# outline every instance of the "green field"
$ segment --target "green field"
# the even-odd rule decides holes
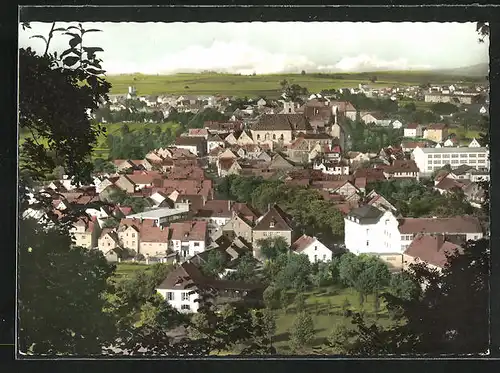
[[[351,311],[360,311],[359,298],[358,293],[352,289],[340,289],[334,286],[328,288],[306,293],[306,312],[312,316],[315,328],[315,338],[312,342],[309,348],[318,347],[325,342],[332,330],[338,325],[344,325],[352,328],[351,319],[342,315],[342,304],[346,298],[351,305]],[[296,316],[293,305],[290,305],[288,313],[285,314],[282,310],[276,311],[277,319],[277,328],[275,336],[273,339],[273,345],[277,348],[278,352],[289,353],[289,331]],[[374,297],[370,296],[365,302],[363,307],[369,320],[375,320],[374,315]],[[377,322],[381,325],[386,325],[390,322],[388,318],[387,312],[382,305]],[[332,310],[328,315],[328,309]]]
[[[318,92],[324,89],[332,89],[356,87],[360,84],[366,84],[377,87],[389,86],[397,84],[404,85],[430,83],[440,84],[455,83],[466,78],[437,74],[430,72],[406,71],[384,71],[386,72],[327,74],[276,74],[251,76],[228,74],[202,73],[198,74],[152,75],[135,74],[113,75],[105,77],[112,85],[111,94],[123,94],[127,92],[129,86],[136,86],[138,95],[176,94],[222,95],[247,97],[264,96],[276,99],[280,94],[280,82],[285,79],[294,84],[298,84],[305,87],[311,92]],[[371,76],[376,76],[378,80],[374,83],[369,82]]]
[[[151,266],[145,264],[135,263],[117,263],[116,265],[115,278],[120,278],[126,276],[128,276],[137,271],[151,268]]]

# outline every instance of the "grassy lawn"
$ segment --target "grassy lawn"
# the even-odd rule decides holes
[[[117,263],[116,266],[115,277],[118,278],[131,275],[133,273],[139,270],[147,269],[151,268],[149,265],[137,263]]]
[[[352,327],[351,319],[342,315],[342,305],[345,299],[348,299],[351,311],[360,311],[359,298],[358,293],[352,289],[341,289],[334,287],[313,291],[306,293],[306,311],[312,316],[315,327],[315,337],[310,347],[318,346],[322,345],[335,326],[343,324],[347,327]],[[273,342],[278,351],[285,353],[290,352],[289,345],[289,331],[296,316],[294,308],[294,305],[290,305],[286,314],[283,310],[275,310],[277,317],[277,330]],[[374,296],[370,296],[366,299],[363,307],[366,313],[366,317],[371,320],[375,320],[374,307]],[[376,321],[382,325],[388,325],[389,321],[387,313],[382,304],[379,313],[380,318]],[[329,315],[328,309],[331,310]]]
[[[112,75],[105,77],[112,85],[111,94],[123,94],[127,92],[128,86],[132,85],[136,87],[139,95],[158,94],[213,94],[255,97],[255,96],[278,97],[280,93],[280,86],[279,82],[285,79],[292,83],[304,86],[311,92],[318,92],[325,89],[356,87],[360,84],[368,84],[375,87],[379,87],[397,84],[403,85],[420,84],[424,82],[439,83],[443,84],[457,82],[457,77],[437,75],[431,72],[419,72],[415,71],[407,72],[390,71],[386,72],[366,73],[316,74],[275,74],[251,76],[228,74],[216,74],[204,73],[198,74],[190,73],[170,75],[154,75],[134,74]],[[379,79],[374,83],[370,83],[369,78],[374,75]]]

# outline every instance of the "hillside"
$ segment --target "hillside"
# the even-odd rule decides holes
[[[354,73],[336,73],[326,74],[314,73],[302,75],[298,74],[282,74],[247,76],[243,75],[208,73],[196,73],[168,75],[153,75],[133,74],[108,76],[107,80],[112,84],[111,94],[123,94],[127,92],[128,86],[135,86],[139,95],[172,94],[217,94],[229,96],[251,97],[262,96],[274,98],[279,97],[280,81],[285,79],[292,83],[304,86],[311,92],[318,92],[324,89],[332,89],[356,87],[360,84],[369,84],[376,87],[389,86],[397,84],[402,85],[430,83],[435,84],[450,84],[459,81],[480,81],[484,79],[450,75],[427,71],[381,71],[376,72]],[[370,83],[370,78],[374,76],[378,77],[376,83]]]
[[[468,66],[451,69],[447,69],[438,71],[436,72],[443,75],[457,75],[469,77],[483,77],[489,74],[489,65],[490,64],[486,63],[479,64]]]

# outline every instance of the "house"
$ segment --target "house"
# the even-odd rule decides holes
[[[77,246],[90,249],[96,248],[98,243],[98,239],[100,232],[100,228],[96,218],[89,220],[85,218],[79,218],[74,224],[70,231],[74,239],[74,245]]]
[[[228,237],[241,237],[248,242],[252,242],[253,236],[253,230],[255,223],[256,219],[250,219],[246,216],[241,213],[237,213],[236,211],[232,211],[232,217],[222,228],[222,234]]]
[[[486,199],[486,192],[484,188],[480,184],[475,182],[472,182],[463,188],[463,190],[467,200],[473,207],[477,208],[481,208],[484,203]]]
[[[416,123],[409,123],[404,129],[404,137],[409,138],[421,138],[423,135],[423,128],[420,124]]]
[[[153,226],[158,226],[156,227],[164,226],[172,222],[181,220],[186,219],[189,215],[189,209],[183,206],[178,208],[173,208],[169,206],[169,207],[152,208],[145,211],[127,216],[128,219],[146,220],[150,220],[153,222]],[[167,199],[170,200],[170,198]]]
[[[489,152],[487,148],[481,147],[459,147],[449,148],[445,147],[439,148],[423,148],[417,147],[412,153],[411,157],[417,165],[421,173],[425,174],[429,174],[436,170],[441,169],[444,165],[449,164],[453,167],[463,164],[472,166],[478,169],[489,169],[489,163],[488,156]]]
[[[459,145],[459,143],[458,138],[454,137],[450,137],[444,141],[443,144],[444,147],[455,147]],[[436,147],[441,147],[440,144],[437,144]]]
[[[251,129],[252,138],[258,143],[271,140],[273,142],[277,142],[283,145],[289,145],[293,140],[298,132],[312,132],[313,130],[309,122],[305,116],[301,114],[264,114],[259,119],[257,123]]]
[[[120,247],[131,250],[146,257],[164,257],[169,249],[169,229],[162,226],[156,225],[154,220],[150,219],[138,219],[134,217],[128,217],[121,220],[117,233],[119,239]]]
[[[467,185],[471,183],[470,180],[461,180],[453,179],[449,177],[445,177],[435,184],[434,189],[440,193],[440,194],[444,194],[452,192],[457,189],[464,189]]]
[[[257,105],[260,109],[260,107],[264,107],[266,105],[266,101],[262,98],[261,98],[257,101]]]
[[[101,233],[98,239],[98,244],[97,246],[99,250],[105,254],[112,250],[116,248],[121,248],[120,240],[117,233],[114,229],[110,228],[104,228]]]
[[[440,271],[444,268],[448,261],[447,255],[459,254],[463,252],[460,246],[452,242],[448,241],[445,234],[425,235],[427,234],[418,234],[404,252],[403,257],[403,269],[407,270],[412,263],[425,262],[429,267]]]
[[[210,154],[212,150],[218,147],[220,148],[224,148],[225,146],[225,142],[222,136],[218,134],[212,134],[214,135],[209,135],[207,139],[207,152]]]
[[[266,213],[256,220],[256,223],[252,233],[252,242],[254,250],[254,257],[260,260],[261,256],[258,241],[262,239],[279,236],[283,237],[290,246],[292,244],[293,228],[291,216],[287,214],[277,205],[272,205]]]
[[[395,129],[399,129],[402,128],[403,124],[401,121],[397,120],[391,120],[389,125],[393,125],[391,126]]]
[[[310,263],[322,262],[326,262],[331,260],[333,256],[332,250],[327,247],[323,244],[315,237],[308,236],[304,234],[295,241],[291,246],[291,251],[298,254],[303,254],[308,256]]]
[[[247,301],[251,300],[258,301],[262,300],[262,285],[258,284],[249,284],[241,282],[216,279],[204,276],[198,268],[191,262],[185,262],[167,275],[165,279],[156,289],[172,307],[181,312],[186,313],[196,313],[200,306],[200,296],[198,291],[209,291],[212,296],[211,301],[217,304],[231,303],[237,301]]]
[[[378,193],[374,190],[373,190],[365,196],[366,203],[367,205],[371,205],[377,208],[382,211],[389,211],[396,216],[397,215],[397,211],[396,207],[389,202],[386,198]]]
[[[400,145],[404,152],[411,152],[417,148],[417,147],[424,148],[433,146],[434,142],[424,141],[402,141],[401,145]]]
[[[325,159],[315,159],[313,165],[313,170],[320,170],[322,173],[330,175],[349,175],[350,168],[348,163],[346,160],[334,161],[329,161]]]
[[[170,249],[178,253],[181,259],[185,259],[193,256],[200,252],[204,251],[208,236],[208,225],[206,221],[185,221],[183,222],[172,223],[169,228],[172,232],[170,239]]]
[[[202,208],[197,211],[193,218],[194,220],[198,220],[207,222],[208,235],[211,236],[228,222],[231,220],[232,216],[231,208],[232,206],[232,201],[228,200],[208,200]]]
[[[104,251],[104,256],[107,261],[111,263],[121,262],[121,261],[126,255],[125,251],[119,247],[115,247],[115,248],[109,250],[105,252]]]
[[[239,121],[229,121],[225,122],[215,121],[205,121],[204,124],[205,129],[207,129],[211,134],[222,133],[228,133],[240,131],[243,129],[243,122]]]
[[[378,125],[379,121],[381,121],[384,119],[381,113],[364,113],[366,114],[362,115],[360,119],[366,124],[371,124]]]
[[[345,243],[346,249],[357,255],[362,254],[371,254],[379,256],[381,259],[396,267],[400,266],[402,255],[400,236],[398,228],[398,221],[391,211],[387,210],[382,210],[372,205],[366,205],[350,211],[344,219],[345,223]]]
[[[468,147],[476,148],[480,148],[481,146],[481,145],[475,138],[469,143]]]
[[[296,167],[295,163],[294,163],[279,153],[273,156],[271,161],[267,167],[270,170],[292,169]]]
[[[426,139],[439,143],[443,142],[443,140],[447,138],[448,134],[448,129],[446,124],[442,123],[432,123],[434,124],[429,124],[424,131],[423,136]]]
[[[383,169],[385,177],[388,179],[396,178],[399,179],[410,179],[419,180],[419,169],[416,164],[414,160],[394,160],[392,164],[388,166],[380,167]]]
[[[205,156],[207,152],[206,149],[207,144],[205,137],[198,137],[178,136],[175,142],[175,147],[187,150],[197,156]]]
[[[479,221],[476,217],[470,216],[455,216],[457,217],[445,218],[404,218],[399,220],[399,231],[401,235],[401,243],[403,251],[407,249],[417,234],[447,234],[449,237],[454,236],[461,237],[464,241],[475,240],[480,240],[483,236],[483,230]]]
[[[201,137],[207,140],[209,136],[209,132],[207,129],[203,128],[189,128],[188,131],[187,136],[192,137]]]

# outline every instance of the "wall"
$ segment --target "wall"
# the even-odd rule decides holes
[[[401,239],[398,227],[398,222],[394,216],[389,212],[385,212],[376,224],[359,224],[346,218],[344,219],[345,223],[345,245],[347,249],[355,254],[371,253],[384,254],[401,253]]]
[[[167,254],[166,253],[168,249],[168,242],[145,242],[141,241],[139,245],[139,253],[145,256],[147,255],[151,256],[155,256],[159,255],[163,256]]]
[[[306,248],[300,253],[307,255],[311,263],[318,262],[324,262],[328,261],[332,259],[332,251],[327,248],[327,247],[317,240],[316,240]]]
[[[292,141],[292,130],[276,131],[272,131],[268,130],[258,131],[252,130],[252,137],[256,143],[263,143],[267,140],[277,141],[276,142],[280,141],[281,136],[283,135],[283,144],[290,144]],[[274,140],[273,135],[276,135]]]
[[[173,251],[178,252],[182,258],[188,258],[193,256],[205,250],[205,241],[183,241],[182,244],[180,240],[172,240],[170,247]]]
[[[119,240],[120,240],[123,247],[134,250],[138,253],[139,253],[139,234],[134,228],[129,227],[127,230],[118,233]]]
[[[194,288],[190,288],[185,290],[157,289],[157,292],[162,295],[169,304],[174,308],[181,312],[186,313],[191,312],[196,313],[199,307],[199,303],[194,301],[199,298],[198,294],[194,294],[188,295],[189,300],[182,300],[182,294],[187,294],[196,289]],[[190,311],[182,310],[182,305],[190,305]],[[173,296],[173,300],[168,300],[166,294],[170,292]]]

